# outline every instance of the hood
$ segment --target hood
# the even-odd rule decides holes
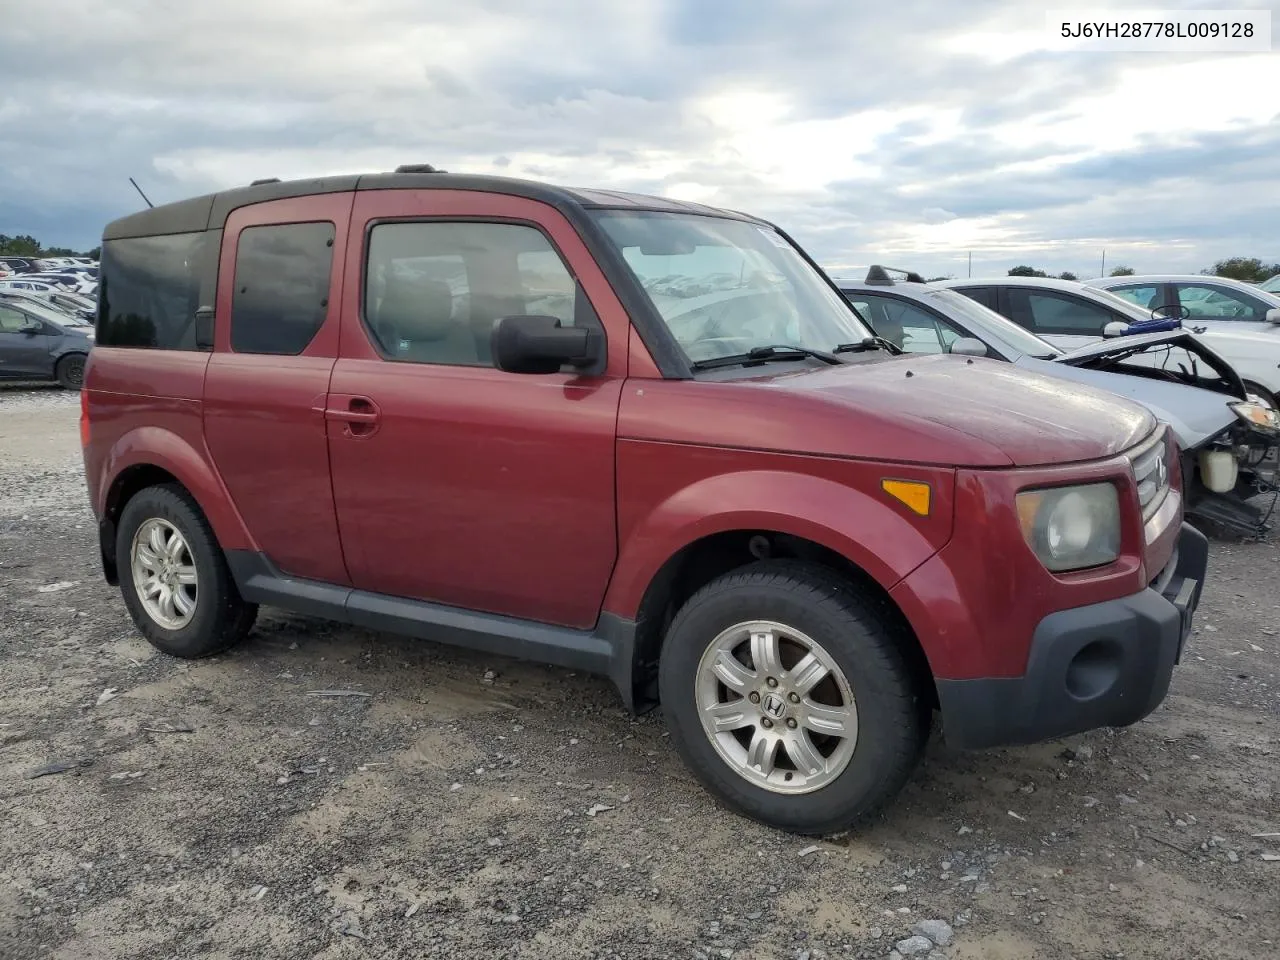
[[[1236,422],[1238,418],[1228,405],[1239,399],[1223,393],[1175,382],[1113,372],[1087,369],[1065,363],[1060,359],[1046,361],[1023,356],[1018,362],[1018,366],[1077,383],[1093,386],[1142,404],[1157,417],[1170,425],[1183,449],[1192,450]]]
[[[1054,362],[1067,363],[1079,362],[1106,356],[1110,354],[1128,353],[1136,347],[1150,348],[1185,341],[1184,345],[1195,342],[1189,329],[1184,328],[1173,330],[1102,339],[1096,342],[1053,358]]]
[[[841,414],[839,432],[846,438],[832,454],[965,466],[1040,465],[1104,459],[1135,445],[1156,427],[1155,419],[1147,409],[1091,386],[1065,386],[1062,380],[994,360],[940,355],[884,357],[875,361],[815,369],[756,382],[771,392],[789,395],[789,399],[820,403],[829,412]],[[786,434],[793,448],[798,438],[794,418]],[[836,433],[827,417],[819,417],[828,433]],[[763,406],[792,407],[788,402]]]

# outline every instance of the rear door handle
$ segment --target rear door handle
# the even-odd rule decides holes
[[[344,434],[348,436],[367,436],[374,432],[380,419],[380,411],[375,403],[369,398],[360,396],[351,396],[344,398],[332,397],[324,412],[326,421],[345,423]]]

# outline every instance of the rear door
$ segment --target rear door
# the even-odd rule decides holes
[[[615,559],[615,437],[618,405],[626,372],[629,320],[574,228],[553,207],[531,200],[466,191],[388,190],[357,192],[348,247],[341,356],[335,368],[329,398],[329,446],[344,549],[355,585],[369,591],[583,629],[595,624]],[[563,324],[602,326],[609,350],[607,370],[600,376],[511,374],[493,368],[488,336],[497,318],[526,313],[556,316]]]
[[[0,377],[9,379],[38,378],[49,378],[52,374],[51,346],[53,341],[50,326],[12,306],[0,304]]]
[[[233,212],[225,224],[220,261],[214,344],[203,387],[205,439],[226,488],[262,553],[288,575],[345,585],[350,582],[342,556],[330,477],[324,414],[329,382],[337,354],[343,273],[337,251],[345,250],[352,193],[286,199],[252,205]]]

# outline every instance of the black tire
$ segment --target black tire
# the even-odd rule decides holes
[[[205,517],[189,493],[178,485],[168,484],[145,488],[128,501],[122,512],[118,526],[116,556],[123,599],[136,626],[146,639],[163,652],[186,659],[196,659],[214,655],[227,649],[245,637],[256,619],[258,608],[242,599],[232,578],[224,556]],[[198,583],[195,609],[188,623],[179,629],[168,629],[147,612],[135,586],[131,556],[134,535],[150,519],[161,519],[173,525],[185,539],[196,573]]]
[[[78,390],[82,389],[87,355],[77,353],[64,356],[58,360],[55,369],[55,377],[59,384],[67,389]]]
[[[903,788],[920,757],[929,734],[932,711],[929,701],[923,698],[886,616],[849,581],[820,566],[785,560],[768,560],[751,564],[721,577],[699,590],[678,612],[665,639],[659,669],[660,699],[671,737],[686,764],[712,793],[737,813],[777,828],[800,834],[826,834],[848,829],[874,814]],[[714,638],[729,627],[750,620],[772,620],[797,629],[821,645],[845,675],[857,706],[858,734],[849,763],[833,781],[809,793],[783,795],[749,781],[723,759],[702,727],[694,692],[698,664]]]

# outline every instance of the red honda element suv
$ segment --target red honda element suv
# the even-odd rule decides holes
[[[785,829],[815,834],[847,827],[895,795],[915,764],[937,711],[947,740],[964,747],[1025,743],[1142,719],[1164,699],[1206,576],[1206,539],[1185,523],[1172,435],[1143,408],[1104,393],[968,356],[904,356],[866,327],[815,263],[779,228],[750,216],[666,199],[439,172],[424,164],[379,174],[257,184],[154,208],[110,223],[103,236],[99,321],[83,394],[83,455],[107,581],[118,584],[138,629],[161,650],[183,658],[211,655],[244,638],[262,604],[607,675],[633,710],[660,704],[678,750],[702,781],[734,810]]]

